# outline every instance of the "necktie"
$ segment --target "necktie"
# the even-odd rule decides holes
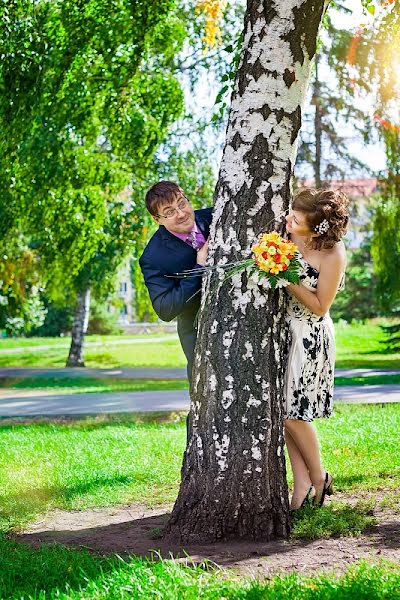
[[[187,242],[192,246],[195,251],[199,250],[202,245],[197,239],[196,234],[193,230],[188,234],[188,235],[186,239]]]

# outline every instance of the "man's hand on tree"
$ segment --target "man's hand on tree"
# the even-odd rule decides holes
[[[204,266],[206,262],[208,251],[208,239],[203,246],[197,252],[197,264]]]

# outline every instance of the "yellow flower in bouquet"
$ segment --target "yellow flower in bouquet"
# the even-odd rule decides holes
[[[258,269],[273,277],[283,274],[289,270],[291,277],[282,277],[282,283],[278,286],[286,285],[291,282],[298,283],[298,278],[300,265],[298,262],[297,246],[292,242],[281,237],[276,231],[268,233],[264,233],[258,241],[252,247],[253,258],[254,262]],[[278,282],[268,278],[272,288],[275,288]]]

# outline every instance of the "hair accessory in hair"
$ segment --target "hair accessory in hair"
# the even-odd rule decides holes
[[[315,226],[315,231],[321,235],[325,233],[329,230],[330,226],[328,221],[326,220],[328,219],[324,219],[321,223]]]

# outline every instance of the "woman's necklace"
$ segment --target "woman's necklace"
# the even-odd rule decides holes
[[[298,247],[300,254],[304,257],[310,249],[311,249],[307,239],[306,238],[303,242],[301,238],[298,238],[297,242],[296,240],[295,242]]]

